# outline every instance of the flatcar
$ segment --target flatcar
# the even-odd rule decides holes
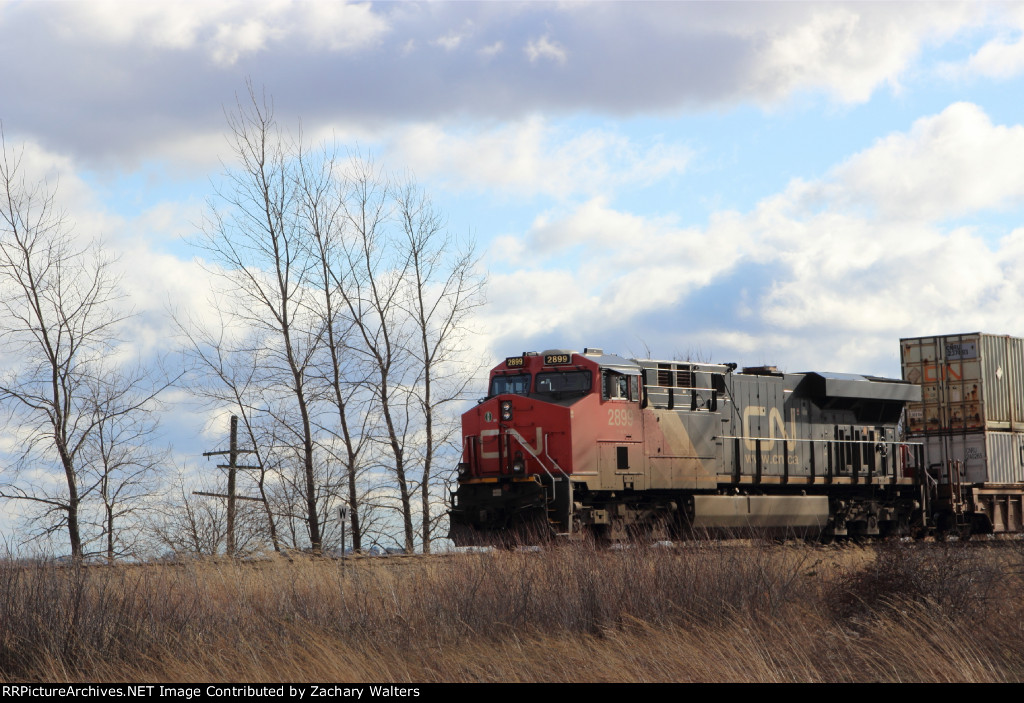
[[[769,365],[739,370],[736,365],[629,359],[588,347],[582,351],[551,350],[508,357],[490,371],[488,395],[462,417],[462,460],[458,466],[457,490],[451,496],[449,536],[456,545],[500,544],[559,536],[617,540],[639,535],[670,539],[696,533],[765,530],[819,535],[823,538],[912,534],[937,530],[992,531],[991,519],[938,498],[942,470],[928,466],[922,442],[906,442],[901,433],[906,404],[921,401],[921,386],[907,381],[863,375],[818,372],[784,373]]]

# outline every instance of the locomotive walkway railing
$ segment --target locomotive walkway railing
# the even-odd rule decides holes
[[[894,480],[907,477],[907,469],[913,469],[916,473],[923,470],[923,444],[903,441],[870,439],[796,438],[783,438],[719,435],[718,439],[733,440],[733,480],[739,484],[741,477],[752,475],[755,483],[761,483],[764,472],[765,456],[764,442],[772,446],[777,442],[784,445],[782,452],[782,473],[769,475],[780,476],[784,482],[790,480],[790,453],[785,445],[792,443],[810,444],[812,448],[807,457],[808,475],[801,474],[801,478],[815,479],[821,477],[829,481],[836,478],[848,478],[858,483],[862,477],[870,484],[878,476]],[[745,453],[754,455],[753,474],[745,473],[744,453],[741,442],[747,445],[754,444],[754,449]],[[904,461],[900,447],[911,447],[914,458],[913,464]],[[825,464],[823,473],[818,471],[817,458],[819,454],[824,454]],[[864,451],[865,445],[871,446],[876,451]],[[824,451],[815,451],[816,446],[822,446]]]
[[[644,384],[643,407],[649,406],[659,409],[684,409],[688,407],[690,411],[707,411],[714,412],[718,410],[719,391],[715,388],[691,387],[687,388]]]

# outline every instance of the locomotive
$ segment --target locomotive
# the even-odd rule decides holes
[[[920,384],[866,375],[817,372],[783,373],[770,365],[737,370],[737,365],[628,359],[588,347],[581,352],[551,349],[507,358],[490,371],[488,396],[462,416],[463,453],[451,502],[449,536],[457,546],[533,541],[556,536],[618,540],[641,535],[656,539],[745,530],[800,532],[824,537],[924,534],[930,531],[992,532],[997,505],[963,500],[963,492],[949,490],[956,464],[928,466],[924,442],[907,442],[902,436],[905,405],[923,400]]]

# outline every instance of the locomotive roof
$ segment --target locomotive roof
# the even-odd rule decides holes
[[[608,368],[628,374],[640,374],[640,367],[636,361],[628,359],[612,354],[603,354],[597,355],[585,353],[583,355],[588,359],[596,363],[603,368]]]
[[[921,387],[902,380],[869,375],[829,372],[817,372],[809,371],[792,374],[778,374],[796,392],[810,396],[906,402],[921,400]],[[643,369],[654,369],[666,365],[677,369],[682,366],[702,372],[729,373],[735,365],[703,363],[677,360],[628,359],[615,354],[607,354],[600,350],[587,348],[582,353],[569,350],[548,350],[542,353],[580,354],[602,367],[633,375],[640,375]]]
[[[899,379],[893,379],[875,376],[832,372],[804,372],[793,376],[802,377],[797,382],[794,390],[814,396],[844,397],[907,402],[921,400],[921,387]]]

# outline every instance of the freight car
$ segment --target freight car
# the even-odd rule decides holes
[[[450,512],[450,537],[457,546],[532,541],[554,535],[616,540],[636,535],[668,539],[698,532],[784,531],[832,537],[919,534],[933,530],[992,531],[992,520],[941,488],[959,466],[927,466],[924,442],[906,442],[900,434],[905,405],[922,400],[920,384],[871,376],[814,372],[785,374],[770,366],[737,369],[736,365],[628,359],[588,347],[583,352],[552,350],[509,357],[491,370],[487,397],[462,416],[463,454]]]
[[[903,378],[922,387],[922,399],[908,403],[906,428],[908,440],[922,443],[934,492],[932,510],[937,528],[979,532],[1024,532],[1024,339],[978,332],[938,336],[900,339]]]

